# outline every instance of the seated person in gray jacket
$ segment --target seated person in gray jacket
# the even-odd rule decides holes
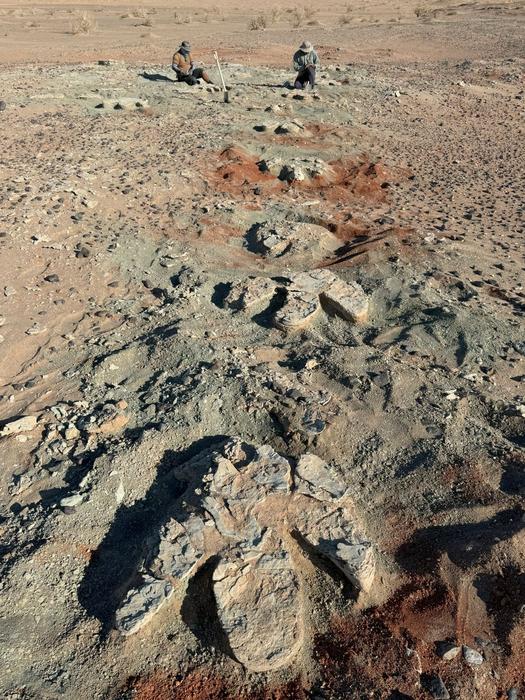
[[[315,85],[316,69],[320,64],[318,55],[314,49],[313,45],[309,41],[304,41],[294,55],[293,60],[294,67],[298,72],[294,85],[295,89],[303,89],[309,84],[313,91]]]

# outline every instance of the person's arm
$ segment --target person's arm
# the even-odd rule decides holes
[[[297,53],[295,55],[294,53],[293,62],[294,68],[297,72],[301,71],[304,66],[302,65],[300,61],[301,55]]]
[[[309,56],[309,58],[308,65],[313,67],[315,68],[319,67],[319,63],[320,64],[318,55],[314,50]]]
[[[181,73],[181,71],[178,59],[178,55],[176,52],[173,56],[172,61],[172,68],[177,74]]]

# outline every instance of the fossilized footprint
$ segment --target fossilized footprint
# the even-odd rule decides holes
[[[187,465],[186,472],[202,474],[203,461],[210,465],[203,477],[188,486],[178,513],[161,528],[158,544],[141,587],[131,590],[117,613],[116,626],[124,634],[131,634],[141,628],[172,594],[176,586],[189,579],[212,557],[217,560],[212,579],[218,617],[236,659],[250,669],[260,671],[275,669],[290,662],[301,645],[303,632],[300,610],[301,583],[287,545],[292,535],[330,559],[359,590],[369,590],[374,576],[375,560],[373,548],[357,530],[351,503],[339,481],[327,464],[314,455],[307,454],[300,458],[295,466],[268,446],[251,446],[234,437],[220,451],[204,453]]]

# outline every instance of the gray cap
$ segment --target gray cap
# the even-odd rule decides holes
[[[306,53],[312,51],[314,47],[313,46],[309,41],[303,41],[303,42],[299,48],[300,52]]]

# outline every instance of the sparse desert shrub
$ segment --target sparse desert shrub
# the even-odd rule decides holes
[[[72,22],[71,27],[71,33],[75,35],[82,34],[88,34],[96,29],[96,22],[92,19],[88,13],[82,12],[75,17]]]
[[[270,19],[273,25],[274,24],[276,23],[280,20],[281,16],[281,8],[277,7],[274,6],[270,11]]]
[[[141,23],[140,21],[139,26],[151,27],[153,26],[153,22],[151,18],[145,18]]]
[[[146,18],[148,13],[147,13],[146,9],[142,8],[138,8],[134,10],[130,13],[130,17],[141,19]]]
[[[347,5],[345,9],[345,13],[340,17],[340,23],[344,25],[350,24],[352,21],[352,10],[350,5]]]
[[[304,8],[297,7],[292,9],[291,14],[291,23],[294,28],[298,28],[304,25],[306,18],[306,13]]]
[[[252,18],[248,24],[248,29],[252,31],[263,29],[266,29],[268,24],[267,19],[264,15],[261,14],[254,18]]]
[[[308,23],[315,21],[319,11],[318,9],[315,9],[310,6],[304,6],[303,9],[304,14],[306,19]]]
[[[414,12],[417,18],[426,18],[430,16],[431,12],[430,8],[420,6],[415,8]]]

